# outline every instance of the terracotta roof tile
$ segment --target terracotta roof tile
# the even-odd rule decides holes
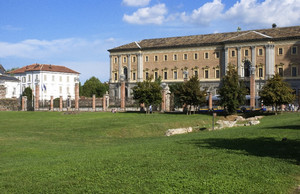
[[[51,65],[47,64],[33,64],[31,65],[25,66],[21,68],[14,70],[10,72],[7,73],[12,74],[17,74],[32,71],[42,71],[59,72],[68,73],[81,74],[64,66]]]
[[[287,39],[291,39],[300,38],[300,26],[294,26],[292,27],[275,28],[267,29],[253,30],[236,32],[222,33],[211,34],[201,35],[183,36],[179,37],[159,38],[155,39],[146,39],[139,42],[138,43],[141,48],[137,46],[136,42],[134,42],[116,47],[107,51],[111,52],[116,52],[120,51],[133,50],[133,51],[137,50],[158,49],[166,48],[187,47],[201,46],[210,45],[218,45],[230,42],[239,42],[260,41],[268,39],[269,40]]]

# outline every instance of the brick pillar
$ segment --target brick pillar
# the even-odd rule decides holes
[[[22,96],[22,111],[27,111],[27,96]]]
[[[121,109],[125,109],[125,83],[123,80],[121,83]]]
[[[51,96],[50,103],[50,111],[53,111],[54,110],[53,105],[53,96]]]
[[[34,110],[37,111],[39,108],[39,95],[40,91],[39,84],[36,84],[35,91],[35,106]]]
[[[63,99],[61,95],[60,97],[60,103],[59,108],[61,112],[63,109]]]
[[[96,98],[95,93],[92,97],[92,107],[93,111],[96,111]]]
[[[212,92],[210,92],[209,95],[209,110],[212,110]]]
[[[79,83],[75,83],[75,110],[79,110]]]
[[[253,72],[250,76],[250,108],[253,109],[255,108],[255,73]]]
[[[106,111],[106,95],[103,95],[102,102],[103,107],[103,111]]]

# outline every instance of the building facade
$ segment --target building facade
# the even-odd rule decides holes
[[[145,80],[151,76],[155,79],[160,77],[163,83],[170,84],[178,82],[182,82],[192,76],[198,76],[203,90],[206,89],[216,96],[222,76],[226,74],[226,70],[229,64],[234,65],[238,71],[239,77],[250,84],[249,76],[252,71],[255,76],[255,87],[256,95],[267,79],[271,77],[276,73],[280,75],[289,83],[299,98],[300,90],[300,26],[292,26],[294,27],[276,28],[223,33],[166,38],[150,39],[146,39],[138,42],[134,42],[108,50],[110,53],[110,98],[118,100],[121,96],[121,82],[125,82],[125,95],[127,99],[131,98],[132,87],[136,85],[137,82]],[[247,65],[246,61],[250,61],[251,65]]]
[[[59,98],[61,96],[65,99],[70,98],[75,100],[75,83],[79,82],[79,73],[66,67],[62,66],[43,64],[33,64],[18,69],[8,73],[15,75],[13,76],[19,80],[20,80],[20,92],[22,93],[26,87],[30,87],[33,91],[34,95],[37,85],[39,88],[39,100],[50,100],[52,95],[54,99],[55,98]]]

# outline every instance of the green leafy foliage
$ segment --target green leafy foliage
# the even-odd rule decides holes
[[[23,92],[22,95],[22,96],[26,96],[28,101],[32,100],[32,94],[33,96],[32,89],[30,87],[26,87]]]
[[[136,86],[132,88],[133,92],[133,98],[138,101],[139,104],[145,103],[146,107],[151,104],[152,105],[159,105],[162,101],[162,88],[160,85],[160,80],[152,82],[151,79],[148,79],[142,82],[138,82]]]
[[[86,81],[82,87],[80,85],[80,89],[83,90],[79,93],[83,96],[90,97],[92,97],[95,93],[96,97],[102,97],[108,90],[108,84],[104,83],[100,83],[102,82],[97,78],[94,76],[87,80]]]
[[[263,102],[266,105],[275,106],[277,109],[277,106],[283,104],[291,103],[295,100],[295,96],[296,95],[292,94],[293,91],[290,87],[287,82],[283,81],[283,79],[278,75],[280,74],[275,74],[272,78],[268,79],[266,83],[263,87],[261,91],[259,92],[260,98]]]
[[[221,86],[219,90],[220,98],[220,105],[223,106],[226,111],[230,114],[235,113],[236,111],[239,107],[240,106],[245,103],[245,97],[247,93],[247,90],[245,86],[244,82],[239,80],[238,74],[236,70],[233,65],[229,65],[227,73],[222,79],[221,84]]]

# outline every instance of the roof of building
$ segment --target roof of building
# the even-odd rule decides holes
[[[267,29],[253,30],[233,32],[224,33],[220,33],[200,35],[185,36],[177,37],[162,38],[152,39],[146,39],[138,42],[134,42],[116,47],[107,51],[112,52],[135,50],[144,50],[155,49],[189,47],[217,45],[228,43],[249,42],[270,40],[269,41],[281,40],[296,39],[300,39],[300,26],[293,26],[291,27],[273,28]]]
[[[0,75],[0,81],[8,81],[19,82],[20,80],[14,77],[7,75]]]
[[[2,74],[6,74],[4,73],[6,72],[4,68],[0,63],[0,75]]]
[[[14,74],[18,74],[33,71],[42,71],[59,72],[68,73],[81,74],[64,66],[60,66],[48,64],[36,64],[38,63],[30,65],[11,71],[6,73]]]

